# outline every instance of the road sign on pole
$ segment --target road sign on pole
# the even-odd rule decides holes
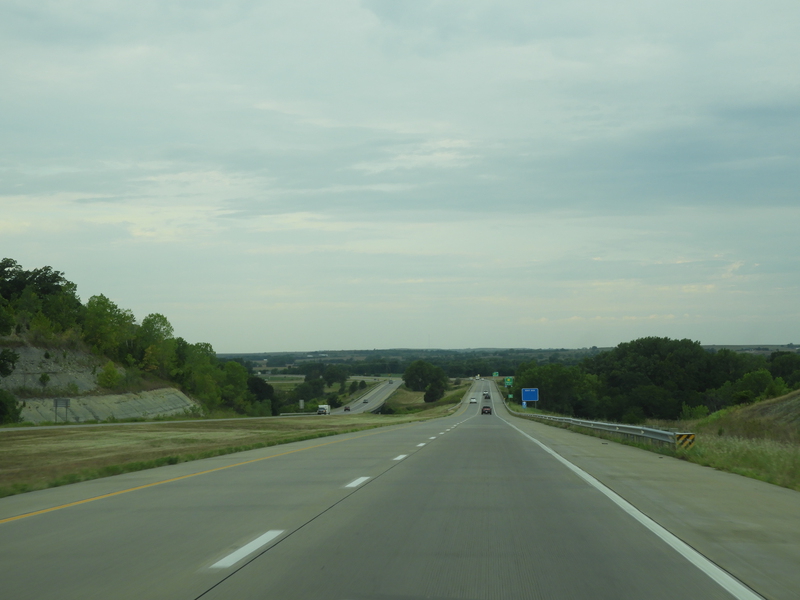
[[[497,377],[499,376],[499,372],[493,372],[493,377]]]
[[[58,408],[64,408],[64,422],[67,422],[68,418],[67,412],[70,406],[70,398],[55,398],[53,401],[54,406],[55,420],[54,422],[58,422]]]
[[[538,388],[522,388],[522,402],[539,402],[539,392]]]
[[[514,378],[513,376],[509,376],[504,378],[504,383],[505,387],[512,387],[514,383]]]

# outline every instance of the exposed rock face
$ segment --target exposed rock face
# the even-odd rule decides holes
[[[76,397],[70,398],[70,409],[59,408],[57,420],[61,422],[65,420],[75,423],[91,420],[103,421],[110,418],[121,419],[139,417],[151,418],[155,416],[183,414],[188,411],[199,411],[200,406],[179,390],[172,388],[161,389],[136,393]],[[23,421],[38,422],[56,420],[53,398],[26,400],[22,413]]]
[[[23,346],[12,348],[20,357],[12,374],[5,378],[0,379],[0,388],[12,391],[20,387],[36,389],[53,390],[55,395],[61,395],[69,389],[75,394],[91,392],[97,389],[96,375],[107,361],[86,353]],[[45,373],[50,378],[44,387],[41,382],[41,377]]]
[[[5,378],[0,378],[0,388],[13,392],[23,387],[39,391],[43,398],[25,398],[22,414],[23,421],[37,422],[57,420],[54,410],[54,398],[70,398],[70,407],[66,411],[66,420],[73,423],[94,420],[103,421],[109,418],[121,419],[139,417],[151,418],[160,415],[173,415],[199,411],[200,405],[177,389],[169,388],[134,393],[101,395],[86,395],[98,390],[97,377],[108,360],[88,353],[22,346],[12,348],[20,357],[12,374]],[[59,408],[57,421],[65,421],[65,409]],[[42,375],[48,375],[43,383]],[[120,372],[125,373],[121,367],[117,367]]]

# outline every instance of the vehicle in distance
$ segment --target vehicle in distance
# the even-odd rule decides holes
[[[330,405],[319,405],[318,408],[317,414],[329,415],[330,413]]]
[[[351,407],[348,405],[349,406],[345,406],[344,409],[345,412],[349,412],[351,411]]]
[[[364,399],[363,402],[364,403],[368,403],[369,401],[368,399]]]
[[[490,397],[490,393],[488,390],[484,390],[483,392],[483,396],[485,399],[489,399]]]
[[[477,399],[474,397],[472,397],[469,402],[471,403],[469,404],[476,403],[477,403]]]
[[[487,414],[491,415],[492,414],[492,410],[491,406],[483,406],[481,412],[481,414]]]

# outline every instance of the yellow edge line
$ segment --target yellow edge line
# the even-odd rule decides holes
[[[387,429],[381,428],[381,430],[350,438],[337,440],[313,446],[292,450],[282,453],[250,460],[234,464],[164,480],[106,494],[57,506],[11,517],[0,519],[0,524],[6,523],[63,509],[123,494],[185,479],[257,462],[325,446],[370,436],[385,432]]]

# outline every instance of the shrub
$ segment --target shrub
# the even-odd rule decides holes
[[[13,395],[6,391],[0,389],[0,423],[4,424],[17,423],[21,421],[21,417],[22,407],[18,404],[16,399]]]
[[[109,360],[106,364],[101,372],[97,376],[98,385],[104,388],[113,389],[117,387],[121,381],[122,377],[111,360]]]

